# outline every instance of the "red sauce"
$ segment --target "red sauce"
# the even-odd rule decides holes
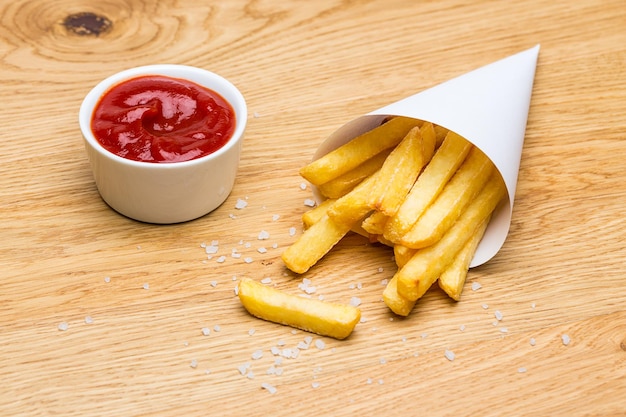
[[[139,77],[125,81],[113,87],[102,96],[93,113],[91,128],[98,142],[109,151],[124,158],[139,161],[159,163],[181,162],[198,158],[213,153],[225,145],[232,136],[235,128],[235,114],[231,105],[216,92],[186,80],[157,75]]]

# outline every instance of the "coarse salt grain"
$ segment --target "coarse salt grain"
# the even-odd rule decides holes
[[[533,338],[531,338],[529,342],[529,343],[531,346],[535,346],[536,344],[536,340]]]
[[[88,324],[92,324],[93,322],[93,320],[91,316],[86,316],[84,320],[85,323]]]
[[[569,345],[570,341],[571,341],[570,337],[566,334],[563,334],[561,337],[562,342],[565,346]]]
[[[205,247],[205,252],[208,254],[214,254],[218,252],[219,248],[217,245],[210,245]]]
[[[488,304],[484,303],[482,304],[482,308],[486,310],[487,309],[489,308]]]
[[[275,214],[273,215],[272,216],[272,221],[278,221],[280,219],[280,215],[279,214]]]
[[[264,247],[259,247],[257,250],[258,252],[262,254],[267,253],[267,249]]]
[[[253,259],[250,257],[245,257],[244,260],[245,263],[249,263],[248,264],[253,262]]]
[[[198,365],[198,361],[195,359],[193,359],[190,363],[190,367],[196,369]]]
[[[59,331],[64,331],[68,330],[69,326],[70,325],[66,322],[60,322],[57,327]]]
[[[350,305],[355,306],[353,307],[358,307],[361,303],[361,299],[358,297],[351,297],[350,301]]]
[[[304,191],[305,190],[307,189],[307,184],[305,182],[301,182],[303,183],[300,183],[300,189]]]
[[[305,199],[304,201],[304,205],[308,207],[314,207],[316,204],[315,200],[311,199]]]
[[[320,383],[318,382],[314,382],[311,384],[312,388],[316,389],[320,387]]]
[[[263,284],[268,284],[272,283],[272,281],[271,277],[266,277],[261,280],[262,285]]]
[[[263,351],[259,349],[255,351],[254,351],[251,356],[253,360],[258,360],[262,358],[263,356]]]
[[[277,389],[272,385],[268,383],[265,382],[261,384],[261,387],[266,390],[271,394],[275,394],[277,391]]]
[[[210,284],[214,289],[217,285],[217,281],[214,281],[214,280],[210,282]]]
[[[246,375],[247,372],[250,366],[250,363],[247,362],[243,364],[238,366],[238,371],[239,371],[241,375]]]
[[[216,262],[219,263],[224,263],[226,259],[226,256],[222,255],[216,259]]]
[[[452,361],[455,359],[455,353],[450,350],[445,350],[444,354],[447,360]]]
[[[143,285],[143,289],[148,290],[150,288],[148,283],[144,283]]]
[[[496,319],[499,321],[501,321],[503,318],[503,314],[498,310],[496,310],[494,314]]]
[[[518,373],[525,373],[527,371],[526,367],[522,367],[518,368]]]
[[[215,332],[219,332],[221,329],[222,328],[218,325],[215,325],[213,329]]]
[[[108,283],[112,280],[111,279],[109,276],[106,276],[104,279],[105,282]]]
[[[201,330],[202,334],[205,336],[209,336],[210,334],[210,329],[207,327],[203,327]]]
[[[296,233],[296,229],[295,227],[291,227],[290,229],[289,227],[289,235],[293,237],[293,235],[294,237]]]
[[[257,235],[258,240],[265,240],[269,238],[270,236],[268,232],[264,230],[263,230]]]
[[[472,291],[476,291],[480,289],[482,287],[480,283],[476,282],[472,282],[471,287]]]
[[[247,207],[248,204],[247,201],[243,200],[239,198],[236,203],[235,206],[236,209],[240,210],[246,207]]]
[[[315,341],[315,345],[317,349],[323,350],[325,347],[325,342],[323,340],[319,339],[318,339],[316,340]]]

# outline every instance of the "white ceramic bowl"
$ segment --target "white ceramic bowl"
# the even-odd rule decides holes
[[[103,200],[116,211],[135,220],[151,223],[168,224],[193,220],[214,210],[224,202],[232,190],[237,172],[247,118],[247,107],[243,96],[233,84],[220,76],[204,69],[181,65],[164,64],[137,67],[114,74],[97,84],[86,96],[79,111],[79,123],[96,185]],[[226,145],[212,154],[185,162],[154,163],[131,160],[118,156],[104,148],[96,139],[91,129],[92,114],[101,96],[113,86],[123,81],[145,75],[162,75],[189,80],[217,92],[232,105],[236,116],[236,125],[233,135]]]

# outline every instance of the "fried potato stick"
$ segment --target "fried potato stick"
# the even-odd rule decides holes
[[[361,313],[359,309],[349,304],[332,303],[310,298],[305,298],[278,290],[264,285],[248,278],[243,278],[238,285],[238,296],[244,308],[252,315],[258,318],[296,328],[324,336],[328,336],[338,339],[344,339],[350,335],[360,319]]]
[[[318,186],[317,187],[320,193],[327,198],[340,198],[350,191],[363,180],[377,171],[381,168],[385,160],[391,151],[391,148],[383,151],[366,161],[349,171],[332,180]]]
[[[352,224],[343,223],[339,223],[330,218],[326,213],[322,218],[307,229],[303,233],[299,238],[282,253],[281,257],[286,266],[292,271],[301,274],[305,273],[323,257],[327,253],[351,230]]]
[[[411,248],[417,249],[429,246],[438,241],[457,219],[465,208],[484,186],[494,168],[493,164],[482,151],[473,146],[465,160],[432,204],[428,207],[408,232],[400,239],[400,243]]]
[[[386,159],[380,171],[376,182],[373,186],[369,198],[369,204],[371,208],[381,212],[388,216],[395,214],[409,192],[423,168],[433,156],[435,143],[435,132],[432,123],[424,123],[421,128],[413,127]]]
[[[463,138],[453,132],[449,132],[441,145],[416,181],[406,198],[395,214],[387,222],[383,233],[386,239],[397,243],[409,230],[430,204],[434,201],[465,159],[473,145]]]
[[[437,243],[417,251],[413,256],[395,275],[398,279],[398,294],[409,300],[416,300],[422,296],[452,262],[461,249],[474,233],[478,227],[494,210],[506,193],[505,185],[498,173],[494,172],[488,182],[478,195],[470,204],[454,224]]]
[[[314,185],[321,185],[351,170],[386,149],[396,146],[406,135],[410,129],[421,124],[420,120],[404,117],[394,117],[385,123],[363,134],[305,166],[300,171],[300,175]]]
[[[455,259],[441,275],[438,280],[439,287],[455,301],[459,301],[464,287],[470,264],[475,254],[477,248],[483,237],[491,216],[483,221],[474,234],[457,255]]]

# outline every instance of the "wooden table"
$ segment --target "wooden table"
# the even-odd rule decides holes
[[[124,416],[143,415],[624,415],[626,411],[626,297],[624,219],[626,212],[626,9],[623,1],[482,1],[478,2],[346,1],[68,1],[1,0],[0,39],[0,217],[0,415]],[[304,277],[287,272],[279,255],[299,234],[311,188],[302,189],[298,169],[309,161],[318,144],[341,125],[372,110],[528,48],[541,44],[510,234],[496,258],[469,273],[469,281],[482,285],[474,292],[468,282],[460,303],[451,302],[440,289],[432,288],[406,320],[393,316],[381,301],[382,283],[396,271],[390,250],[349,236]],[[95,188],[77,122],[78,107],[88,90],[106,76],[129,67],[154,63],[181,63],[210,69],[230,79],[246,96],[250,114],[237,182],[229,199],[215,212],[189,223],[165,226],[142,224],[118,215],[104,204]],[[309,334],[252,318],[244,311],[234,293],[236,280],[242,277],[271,280],[276,287],[295,293],[305,277],[326,300],[345,302],[358,296],[364,319],[347,341],[315,337],[310,347],[288,357]],[[217,245],[218,253],[210,257],[203,246]],[[240,198],[248,203],[244,209],[234,208]]]

